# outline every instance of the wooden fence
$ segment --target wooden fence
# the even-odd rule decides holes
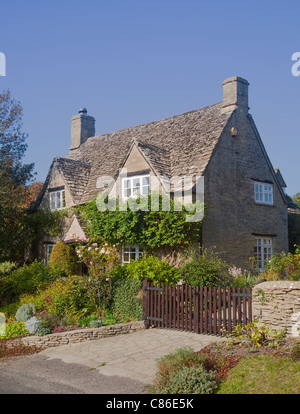
[[[189,285],[176,285],[156,284],[152,283],[150,279],[145,279],[143,285],[143,317],[147,329],[151,326],[188,331],[203,334],[221,335],[225,332],[230,333],[236,325],[245,325],[252,321],[252,298],[251,289],[247,289],[218,287],[193,287]]]

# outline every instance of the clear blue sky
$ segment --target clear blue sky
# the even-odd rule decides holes
[[[0,77],[0,91],[9,88],[14,98],[21,102],[24,109],[23,130],[28,133],[28,148],[24,162],[34,162],[38,180],[44,180],[53,158],[67,155],[70,144],[70,118],[83,106],[96,118],[96,135],[161,119],[222,101],[222,82],[225,78],[237,75],[245,78],[250,82],[249,93],[250,110],[274,167],[279,167],[288,185],[287,192],[292,195],[300,191],[299,168],[300,139],[300,77],[292,77],[292,54],[300,50],[300,0],[263,1],[139,0],[26,0],[0,1],[0,51],[7,56],[6,77]]]

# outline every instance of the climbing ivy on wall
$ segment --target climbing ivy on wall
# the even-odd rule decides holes
[[[151,248],[166,246],[176,247],[188,245],[195,241],[199,240],[201,221],[195,222],[189,222],[186,218],[195,212],[182,207],[181,211],[176,211],[176,204],[171,199],[169,211],[162,211],[163,199],[161,195],[156,199],[159,204],[154,208],[158,211],[153,211],[153,204],[151,204],[151,195],[133,201],[137,207],[134,212],[132,206],[123,204],[116,202],[116,207],[114,211],[109,210],[99,211],[99,200],[95,199],[84,205],[77,208],[77,213],[80,213],[86,225],[87,233],[91,240],[104,241],[118,245],[126,243],[133,244],[145,245]]]

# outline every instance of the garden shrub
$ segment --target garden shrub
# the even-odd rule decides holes
[[[39,289],[44,288],[55,279],[56,276],[52,270],[41,262],[35,261],[29,265],[25,265],[13,271],[7,276],[5,277],[6,281],[6,295],[15,297],[16,300],[21,294],[30,294],[35,292]]]
[[[78,317],[84,316],[81,314],[91,313],[95,310],[92,306],[86,299],[86,292],[81,282],[81,277],[77,277],[73,276],[65,280],[59,279],[55,281],[44,290],[39,290],[35,295],[23,295],[20,299],[21,303],[32,303],[36,306],[36,310],[45,314],[53,314],[62,317],[68,315],[78,315]]]
[[[76,274],[77,266],[77,257],[74,248],[68,245],[63,242],[60,242],[55,244],[50,255],[49,262],[49,267],[57,274],[61,276],[71,276]]]
[[[17,337],[22,336],[28,336],[28,334],[27,330],[26,330],[23,322],[7,322],[5,328],[5,336],[0,336],[0,339],[5,339]]]
[[[142,282],[145,278],[149,278],[155,283],[162,283],[175,284],[179,282],[180,278],[180,273],[178,269],[174,267],[170,266],[167,260],[162,260],[155,256],[145,256],[137,260],[136,260],[125,266],[127,271],[127,277],[137,279]]]
[[[13,270],[17,269],[18,265],[18,263],[14,262],[6,261],[1,263],[0,264],[0,279],[3,276],[5,276],[12,272]]]
[[[91,322],[93,321],[97,321],[98,320],[98,316],[96,315],[89,315],[82,317],[78,322],[80,326],[85,327],[89,327]]]
[[[142,298],[140,296],[140,292],[142,288],[142,282],[133,278],[129,278],[125,280],[114,280],[113,283],[112,299],[111,308],[113,312],[118,318],[122,318],[126,317],[134,319],[141,320],[143,312],[142,302]]]
[[[188,285],[197,286],[233,286],[233,278],[230,274],[230,266],[217,255],[217,254],[210,250],[204,250],[201,252],[192,251],[188,259],[185,261],[180,270],[182,280]]]
[[[160,358],[157,363],[158,370],[157,371],[154,385],[151,390],[156,393],[166,393],[170,392],[170,387],[174,388],[178,386],[174,382],[172,386],[172,381],[179,372],[186,368],[195,368],[199,371],[199,375],[204,369],[206,356],[195,353],[191,347],[185,347],[177,349],[174,353],[166,355]],[[178,377],[179,385],[181,382],[181,377]],[[190,372],[194,374],[194,371]]]
[[[37,331],[41,328],[42,328],[41,322],[38,320],[36,316],[33,316],[25,322],[25,328],[31,335],[35,335]]]
[[[102,326],[103,324],[102,320],[97,318],[98,319],[94,319],[90,321],[89,326],[89,327],[94,328],[98,328]]]
[[[212,394],[217,390],[217,385],[216,376],[214,372],[207,372],[202,366],[198,367],[189,367],[185,366],[175,374],[175,376],[170,378],[163,388],[160,389],[156,392],[163,394]]]
[[[34,305],[25,303],[18,309],[15,315],[15,320],[19,322],[24,322],[31,318],[35,313],[36,310]]]
[[[277,280],[300,281],[300,248],[299,246],[295,248],[295,254],[289,253],[287,254],[283,252],[281,254],[277,254],[273,256],[269,263],[266,263],[266,269],[261,272],[261,277],[268,281]]]

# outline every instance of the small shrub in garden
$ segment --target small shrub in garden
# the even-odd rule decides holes
[[[7,282],[9,285],[10,292],[9,290],[6,294],[13,296],[18,297],[22,294],[31,294],[35,292],[40,289],[44,288],[55,279],[55,275],[51,269],[42,263],[35,260],[31,265],[25,265],[17,269],[10,273],[7,277]]]
[[[9,274],[14,270],[17,269],[18,265],[16,262],[5,261],[5,262],[0,263],[0,277],[5,276]]]
[[[24,322],[31,318],[34,314],[35,314],[36,310],[35,306],[33,304],[29,304],[29,305],[25,303],[18,309],[15,315],[15,320],[19,322]]]
[[[202,366],[198,367],[190,367],[186,366],[176,372],[175,376],[170,378],[163,388],[158,390],[158,393],[165,394],[213,394],[217,388],[217,384],[216,377],[214,372],[207,372]]]
[[[142,299],[140,296],[140,292],[142,288],[142,282],[135,279],[129,278],[125,280],[120,280],[114,281],[112,293],[112,300],[111,307],[112,311],[117,318],[124,318],[128,317],[134,319],[141,320],[143,311],[142,306]]]
[[[184,263],[181,268],[181,278],[186,283],[193,286],[233,286],[233,278],[230,274],[230,266],[220,258],[212,250],[204,250],[201,252],[191,252],[189,258]]]
[[[158,370],[157,372],[154,386],[158,393],[159,393],[176,373],[185,367],[202,367],[205,359],[201,356],[195,353],[191,347],[184,347],[177,350],[174,353],[166,355],[160,358],[157,363]]]
[[[175,284],[179,282],[180,278],[180,274],[178,269],[174,267],[170,266],[167,260],[162,260],[155,256],[146,256],[134,261],[126,266],[127,273],[127,277],[137,279],[142,281],[146,278],[150,279],[155,283],[164,283]]]
[[[118,262],[119,255],[117,249],[113,246],[109,246],[105,243],[99,246],[97,242],[89,242],[88,244],[84,244],[78,240],[79,244],[76,249],[76,251],[79,260],[85,264],[88,270],[88,276],[82,278],[83,281],[88,294],[89,301],[94,305],[98,317],[103,317],[111,298],[112,286],[112,281],[110,273],[111,268]]]
[[[52,330],[49,328],[43,327],[41,327],[37,329],[35,333],[36,336],[42,336],[52,333]]]
[[[59,279],[55,281],[44,290],[41,290],[33,295],[25,295],[21,297],[21,302],[32,302],[36,307],[37,312],[41,312],[46,310],[45,314],[51,314],[63,317],[71,315],[75,315],[88,306],[91,308],[86,310],[93,313],[94,309],[91,304],[87,302],[87,297],[85,287],[80,277],[70,277],[65,280]]]
[[[71,276],[76,274],[77,266],[77,257],[74,248],[68,245],[63,242],[58,242],[60,243],[55,244],[51,252],[49,260],[49,267],[54,270],[55,273],[61,276]]]
[[[98,319],[91,320],[89,323],[89,327],[94,328],[98,328],[102,326],[103,324],[102,320],[97,318]]]
[[[27,336],[28,334],[27,330],[26,330],[23,322],[8,322],[5,327],[5,336],[0,336],[0,339],[8,338],[12,338],[22,336]]]
[[[98,320],[98,317],[95,315],[87,315],[87,316],[80,318],[78,324],[79,322],[79,325],[83,327],[87,327],[90,326],[90,322],[95,321],[93,320]]]
[[[25,322],[25,327],[28,332],[32,335],[35,335],[38,330],[42,328],[41,322],[37,319],[38,318],[34,316]]]
[[[289,252],[288,254],[284,253],[278,254],[273,256],[271,260],[266,265],[266,269],[261,272],[261,277],[268,281],[277,280],[300,281],[300,247],[295,246],[295,253],[293,254]]]

